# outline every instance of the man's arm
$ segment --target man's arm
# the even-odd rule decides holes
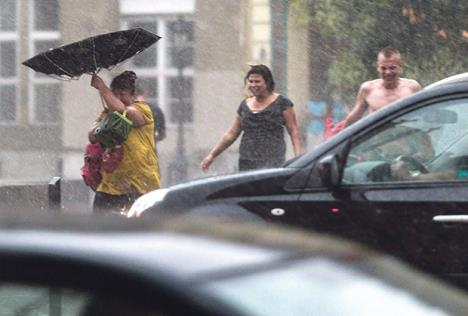
[[[364,114],[368,108],[368,105],[366,101],[366,97],[368,93],[369,88],[367,82],[366,82],[361,85],[361,86],[358,92],[355,105],[353,109],[347,116],[344,120],[344,127],[346,127],[350,125],[360,119]]]
[[[162,109],[158,106],[156,105],[154,108],[155,118],[155,122],[156,140],[159,141],[163,140],[166,136],[166,132],[165,119]]]
[[[393,179],[401,181],[428,181],[441,180],[439,181],[448,180],[452,180],[456,179],[456,169],[449,169],[435,172],[423,173],[413,176],[409,170],[409,169],[404,161],[398,161],[391,164],[391,174]]]

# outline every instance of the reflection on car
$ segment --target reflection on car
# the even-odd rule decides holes
[[[101,315],[139,316],[154,315],[249,315],[253,316],[316,315],[463,315],[468,307],[467,293],[415,270],[387,255],[380,254],[348,241],[278,226],[202,218],[195,220],[175,220],[153,224],[147,222],[120,218],[71,218],[54,216],[38,220],[19,218],[0,219],[0,258],[2,265],[0,272],[0,300],[2,315]]]
[[[468,239],[468,230],[458,218],[468,212],[468,73],[452,78],[448,78],[406,98],[401,99],[386,107],[367,116],[307,153],[288,162],[282,168],[261,170],[196,180],[146,194],[134,203],[128,216],[141,216],[159,219],[165,216],[196,216],[208,214],[288,224],[347,237],[399,257],[424,270],[468,288],[468,249],[464,241]],[[403,166],[407,176],[401,176]]]
[[[435,109],[431,107],[425,107],[401,118],[392,121],[377,129],[373,136],[367,137],[361,142],[356,142],[352,147],[347,157],[347,162],[344,169],[343,182],[348,184],[381,181],[395,181],[402,180],[392,174],[390,165],[398,160],[407,164],[413,178],[403,180],[418,180],[417,175],[424,173],[436,173],[442,170],[451,170],[468,156],[468,147],[456,143],[466,135],[460,135],[456,132],[464,127],[460,125],[465,122],[459,122],[457,112],[464,111],[464,103],[450,102]],[[455,148],[462,152],[455,155],[450,151]]]

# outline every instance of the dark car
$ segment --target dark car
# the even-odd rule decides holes
[[[367,116],[309,152],[286,163],[282,168],[262,170],[201,179],[148,193],[133,205],[130,215],[156,216],[211,213],[290,224],[354,239],[404,259],[422,269],[467,286],[468,266],[468,230],[460,216],[468,213],[468,73],[446,79]],[[396,177],[394,168],[398,163],[409,170],[407,179]]]
[[[331,316],[340,315],[465,315],[468,308],[468,297],[466,293],[416,271],[388,256],[379,254],[347,241],[275,226],[217,221],[206,218],[196,221],[181,220],[152,224],[121,218],[122,221],[94,218],[43,217],[40,221],[30,219],[0,219],[0,315],[103,316],[150,316],[202,315],[209,316],[248,315],[252,316],[321,315]]]

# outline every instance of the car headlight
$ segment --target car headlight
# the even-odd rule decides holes
[[[157,203],[161,202],[164,198],[169,190],[170,189],[158,189],[147,193],[138,198],[133,204],[127,214],[127,217],[131,218],[132,217],[140,217],[142,213],[148,209],[148,208],[153,206]]]

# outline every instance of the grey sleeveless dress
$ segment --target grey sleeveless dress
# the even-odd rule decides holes
[[[282,113],[289,107],[293,106],[292,102],[286,97],[279,95],[277,99],[261,111],[253,112],[249,109],[245,100],[242,101],[237,112],[240,116],[242,133],[239,151],[239,171],[255,169],[278,167],[284,163],[286,147],[284,136],[285,121]]]

